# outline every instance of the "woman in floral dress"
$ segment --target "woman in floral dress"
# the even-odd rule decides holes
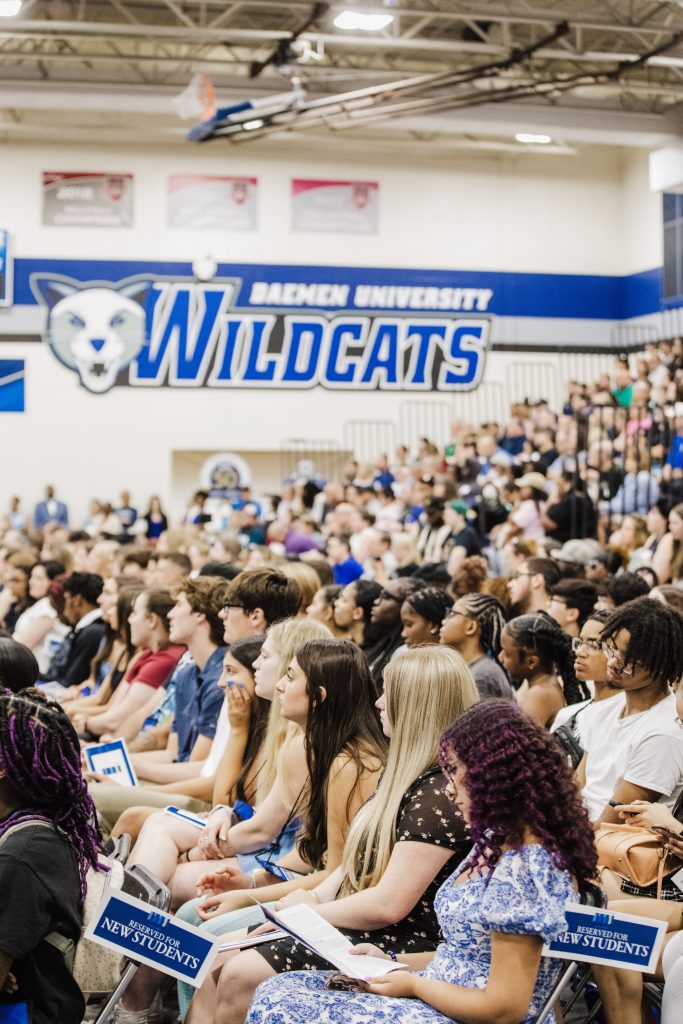
[[[247,1024],[400,1024],[524,1024],[533,1020],[555,985],[562,967],[561,961],[541,957],[542,944],[566,930],[565,909],[595,876],[596,860],[592,830],[560,748],[546,732],[509,701],[493,700],[474,705],[444,734],[441,746],[441,765],[447,780],[447,796],[470,828],[474,844],[471,853],[439,890],[435,906],[444,937],[435,954],[418,953],[400,958],[412,969],[397,971],[364,986],[362,993],[326,989],[329,972],[296,972],[271,978],[258,987],[247,1018]],[[365,943],[356,947],[358,953],[390,956]]]

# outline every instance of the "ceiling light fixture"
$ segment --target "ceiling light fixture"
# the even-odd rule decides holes
[[[350,10],[345,10],[336,16],[333,23],[335,27],[343,30],[352,31],[358,30],[363,31],[380,31],[390,25],[394,20],[394,15],[390,14],[373,14]]]
[[[257,119],[244,122],[242,126],[244,130],[249,131],[256,130],[264,126],[265,122],[261,119]]]
[[[537,134],[520,132],[515,135],[516,142],[527,144],[534,144],[545,145],[552,142],[552,137],[545,134]]]
[[[23,0],[0,0],[0,17],[15,17],[21,10]]]

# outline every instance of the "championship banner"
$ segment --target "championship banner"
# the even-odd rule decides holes
[[[0,307],[7,306],[11,306],[13,301],[13,286],[12,263],[10,251],[9,235],[8,231],[4,229],[0,229]]]
[[[170,228],[252,231],[257,228],[257,194],[258,184],[256,178],[203,175],[170,175],[167,184],[167,221]]]
[[[378,233],[379,184],[375,182],[359,181],[331,181],[300,179],[292,179],[292,230],[299,231],[357,233]]]
[[[131,227],[133,222],[133,176],[128,174],[77,173],[73,172],[42,172],[43,205],[42,223],[47,226],[96,227]]]

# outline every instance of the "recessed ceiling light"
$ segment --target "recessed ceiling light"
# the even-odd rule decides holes
[[[22,5],[22,0],[0,0],[0,17],[14,17],[21,11]]]
[[[345,10],[336,16],[333,23],[337,28],[350,31],[356,30],[367,31],[379,31],[387,27],[395,20],[393,14],[373,14],[350,10]]]
[[[242,124],[243,129],[247,131],[256,130],[264,126],[265,122],[261,119],[256,119],[254,120],[247,121]]]
[[[520,132],[515,135],[516,141],[527,144],[535,144],[544,145],[552,142],[552,137],[545,134],[537,134]]]

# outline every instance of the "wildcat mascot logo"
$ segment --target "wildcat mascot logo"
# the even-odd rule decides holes
[[[57,358],[64,366],[78,374],[82,386],[92,393],[101,394],[111,389],[116,382],[119,372],[129,365],[146,344],[146,314],[143,302],[152,282],[134,278],[113,285],[108,282],[93,282],[82,284],[62,275],[34,274],[31,279],[31,287],[38,301],[47,306],[48,315],[44,338]]]
[[[115,386],[200,388],[309,389],[320,386],[333,390],[441,391],[468,390],[477,387],[483,375],[491,320],[472,313],[379,313],[360,308],[326,311],[276,306],[253,305],[241,297],[242,279],[237,277],[203,283],[184,278],[137,276],[115,283],[98,280],[82,282],[61,275],[36,271],[29,280],[35,297],[48,310],[44,339],[62,365],[78,375],[81,385],[94,395],[104,394]]]

